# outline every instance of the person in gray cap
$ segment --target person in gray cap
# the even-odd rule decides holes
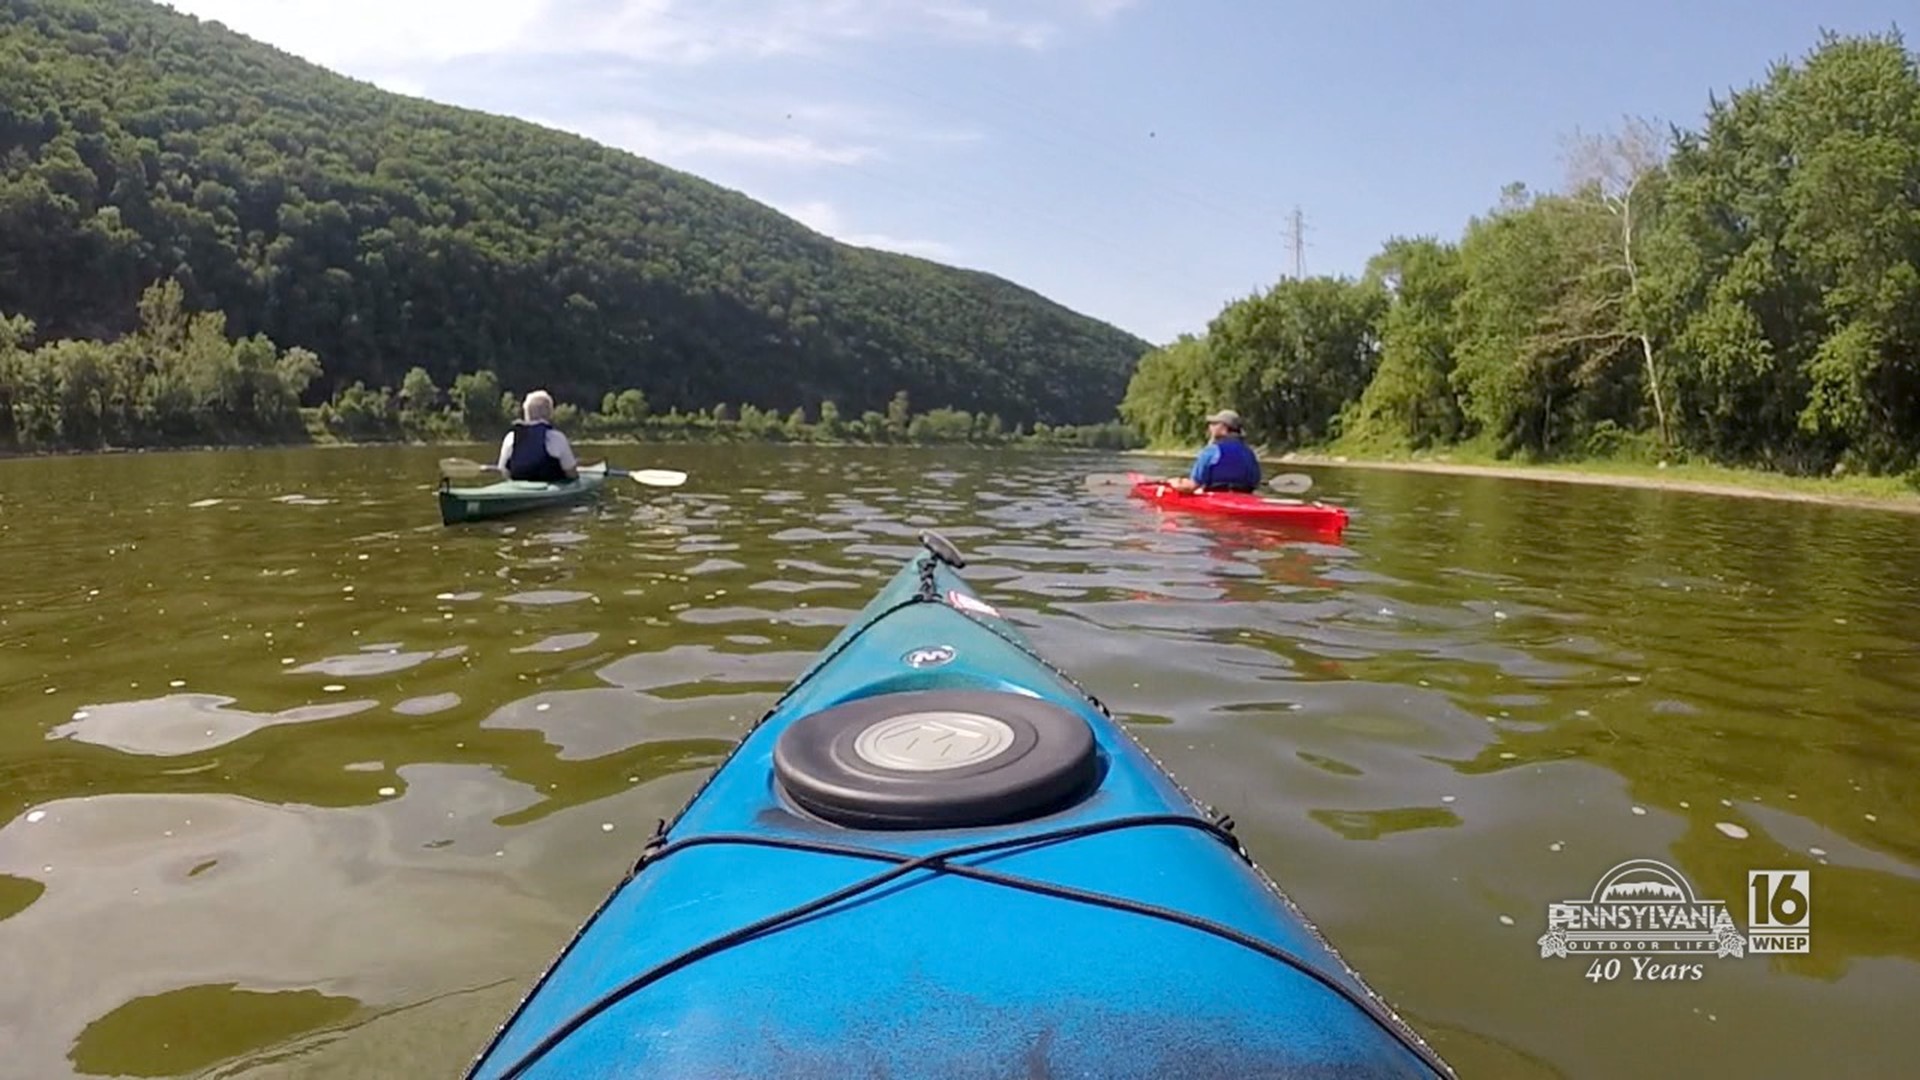
[[[1210,443],[1200,451],[1188,476],[1171,478],[1166,481],[1169,486],[1184,492],[1203,492],[1224,491],[1253,492],[1259,490],[1261,471],[1256,454],[1245,442],[1242,418],[1233,409],[1223,409],[1207,418]]]

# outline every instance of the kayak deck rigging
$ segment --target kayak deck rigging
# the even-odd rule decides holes
[[[1253,862],[1232,832],[1232,818],[1222,816],[1218,821],[1181,815],[1161,814],[1116,818],[1030,835],[950,848],[917,856],[874,848],[744,834],[712,834],[666,843],[663,825],[627,878],[677,852],[704,845],[723,844],[776,847],[894,864],[890,869],[705,942],[630,979],[566,1021],[499,1075],[505,1080],[520,1076],[554,1046],[615,1004],[662,978],[704,957],[799,921],[819,912],[885,886],[917,870],[960,875],[970,879],[1163,920],[1214,935],[1301,971],[1371,1015],[1396,1040],[1398,1021],[1366,997],[1356,994],[1292,953],[1238,929],[1174,909],[950,861],[958,858],[991,854],[1022,846],[1056,843],[1098,833],[1147,826],[1189,828],[1212,834],[1251,866]]]

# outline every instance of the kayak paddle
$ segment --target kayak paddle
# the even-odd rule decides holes
[[[644,485],[658,487],[676,487],[685,483],[689,474],[677,470],[655,469],[627,470],[606,466],[606,472],[610,477],[630,479]]]
[[[683,471],[660,469],[625,470],[606,465],[601,465],[608,477],[627,478],[644,485],[658,487],[676,487],[685,483],[689,475]],[[474,477],[490,474],[497,475],[503,472],[498,465],[481,463],[461,458],[444,458],[438,463],[442,474],[451,477],[457,476]]]
[[[1109,474],[1098,473],[1088,475],[1085,479],[1085,486],[1090,490],[1096,491],[1129,488],[1135,483],[1148,478],[1142,474],[1135,473],[1127,474]]]
[[[1277,475],[1266,486],[1282,493],[1295,494],[1303,493],[1312,487],[1313,481],[1311,477],[1305,474],[1293,473]]]

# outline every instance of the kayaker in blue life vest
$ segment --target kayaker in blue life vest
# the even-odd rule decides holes
[[[1167,479],[1166,484],[1178,490],[1187,492],[1202,491],[1253,492],[1259,490],[1261,471],[1256,454],[1244,441],[1243,421],[1235,410],[1224,409],[1207,418],[1210,443],[1200,451],[1188,476]]]
[[[546,390],[535,390],[523,400],[523,421],[517,421],[501,445],[498,465],[513,480],[559,483],[575,479],[578,474],[578,462],[567,438],[552,426],[553,400]]]

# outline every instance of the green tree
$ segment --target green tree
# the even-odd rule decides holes
[[[631,426],[636,426],[648,416],[649,404],[644,394],[639,389],[629,388],[621,391],[613,401],[613,407],[610,411],[624,423]]]
[[[1584,365],[1588,357],[1617,355],[1618,348],[1594,337],[1595,308],[1578,285],[1588,267],[1583,259],[1596,248],[1595,230],[1603,225],[1590,215],[1573,212],[1562,196],[1537,196],[1515,185],[1508,190],[1499,211],[1470,225],[1459,254],[1465,282],[1455,308],[1460,322],[1452,384],[1470,431],[1486,434],[1503,453],[1527,449],[1545,456],[1570,444],[1578,434],[1582,387],[1598,369]]]
[[[1463,428],[1463,416],[1451,383],[1457,346],[1454,310],[1464,285],[1459,249],[1431,238],[1393,239],[1369,262],[1368,273],[1391,297],[1380,325],[1380,365],[1359,400],[1350,430],[1357,438],[1415,449],[1457,440]]]
[[[500,428],[510,423],[513,417],[512,396],[504,394],[498,378],[492,370],[483,369],[477,372],[460,374],[455,378],[452,388],[452,401],[468,433],[475,437],[497,436]]]
[[[1636,348],[1644,370],[1642,383],[1653,408],[1661,448],[1671,447],[1673,437],[1662,365],[1658,362],[1652,328],[1657,301],[1645,287],[1646,236],[1652,229],[1663,172],[1664,147],[1652,126],[1642,119],[1630,119],[1617,133],[1577,138],[1570,158],[1575,209],[1605,216],[1608,228],[1594,231],[1605,240],[1588,256],[1589,268],[1579,284],[1591,340]]]
[[[1662,228],[1653,239],[1659,265],[1648,281],[1660,319],[1671,336],[1677,414],[1687,419],[1689,443],[1720,459],[1799,470],[1824,469],[1845,458],[1866,469],[1911,469],[1920,443],[1920,238],[1920,70],[1897,36],[1827,37],[1802,65],[1777,65],[1764,83],[1711,102],[1704,131],[1681,133],[1672,156]]]
[[[1375,325],[1386,306],[1386,293],[1372,283],[1329,278],[1284,281],[1265,294],[1230,305],[1210,325],[1208,335],[1210,358],[1201,382],[1221,405],[1236,408],[1257,438],[1284,444],[1306,444],[1336,434],[1336,419],[1347,403],[1360,397],[1376,368],[1378,343]]]
[[[1214,401],[1209,379],[1211,358],[1207,339],[1182,334],[1174,343],[1146,354],[1140,362],[1119,407],[1120,416],[1141,430],[1151,442],[1162,444],[1186,444],[1201,434],[1203,418],[1219,407]]]
[[[406,408],[419,412],[432,411],[440,406],[442,396],[431,375],[425,368],[416,365],[408,370],[403,380],[400,396]]]
[[[888,404],[885,417],[885,430],[891,438],[898,440],[907,438],[911,415],[909,394],[905,389],[896,392]]]

